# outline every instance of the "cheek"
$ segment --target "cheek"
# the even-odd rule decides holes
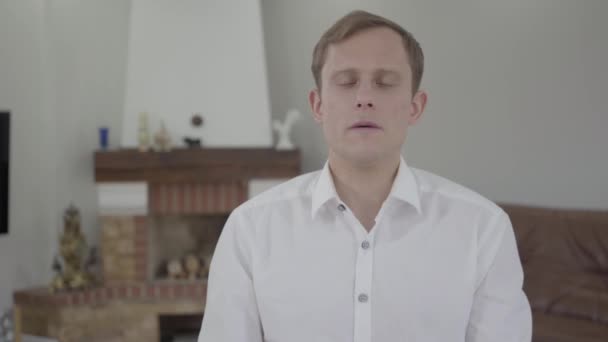
[[[334,126],[338,125],[342,122],[347,121],[348,117],[352,112],[352,106],[348,106],[348,101],[333,93],[329,93],[323,98],[332,100],[323,101],[321,109],[324,115],[324,123],[328,125]]]
[[[338,87],[330,86],[323,90],[322,97],[324,99],[329,99],[325,103],[328,109],[337,110],[342,110],[354,108],[353,107],[356,99],[356,95],[353,89],[342,89]]]
[[[412,103],[410,100],[404,100],[399,104],[398,109],[402,116],[404,120],[409,120],[410,117],[413,110]]]
[[[387,102],[384,104],[390,104],[383,108],[379,108],[380,110],[385,112],[390,113],[391,119],[397,122],[407,122],[411,112],[411,106],[408,102],[401,100],[397,101]]]

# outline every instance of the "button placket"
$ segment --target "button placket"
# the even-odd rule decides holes
[[[355,275],[355,292],[353,297],[355,310],[354,314],[355,342],[371,342],[371,298],[373,267],[373,258],[374,254],[372,248],[375,234],[375,230],[368,234],[362,234],[358,236],[357,255]]]

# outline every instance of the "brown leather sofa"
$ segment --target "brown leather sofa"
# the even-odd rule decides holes
[[[533,310],[533,342],[608,342],[608,211],[593,211],[546,209],[502,204],[503,209],[510,215],[516,236],[525,276],[524,289]]]

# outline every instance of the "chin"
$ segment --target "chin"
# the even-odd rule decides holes
[[[369,149],[369,150],[344,151],[344,153],[340,153],[342,158],[352,163],[357,164],[372,164],[382,159],[385,154],[378,151]]]

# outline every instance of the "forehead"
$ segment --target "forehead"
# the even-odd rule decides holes
[[[387,69],[405,73],[409,73],[409,59],[405,50],[401,36],[391,29],[382,27],[369,29],[355,34],[342,42],[331,44],[328,48],[324,65],[322,72],[324,74],[343,69],[352,69],[360,71],[373,71],[379,69]]]

